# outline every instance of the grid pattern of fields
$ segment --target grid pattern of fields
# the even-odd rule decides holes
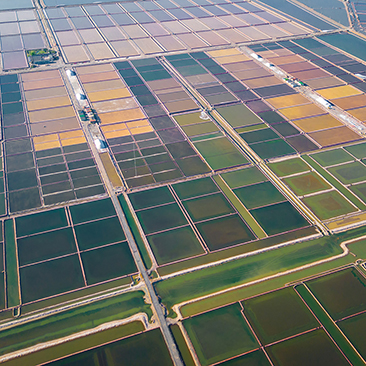
[[[352,194],[346,189],[344,185],[338,183],[333,185],[333,181],[322,175],[322,171],[312,171],[312,167],[300,158],[295,158],[286,160],[281,162],[269,164],[269,166],[296,195],[322,220],[326,220],[335,217],[358,211],[358,206],[348,200],[347,196]],[[332,154],[336,155],[340,149],[334,149],[311,155],[315,159],[323,157],[326,158]],[[363,209],[361,201],[358,201],[360,208]],[[346,196],[343,195],[346,191]]]
[[[21,288],[21,303],[27,303],[82,288],[99,283],[133,274],[137,271],[123,231],[110,200],[106,199],[24,216],[18,216],[15,220],[15,232],[18,264],[14,263],[19,269]]]
[[[354,350],[350,349],[345,337],[350,340],[362,357],[365,357],[365,349],[360,331],[364,323],[366,307],[366,282],[362,274],[353,267],[316,278],[294,287],[287,287],[270,292],[184,319],[183,323],[201,364],[238,365],[253,362],[260,365],[270,365],[269,360],[276,365],[291,365],[295,363],[302,365],[321,365],[331,360],[332,364],[347,365],[349,360],[354,364],[360,364],[361,360]],[[330,322],[330,316],[334,322]]]
[[[13,0],[0,3],[0,109],[1,119],[0,186],[0,360],[10,366],[46,364],[58,366],[82,365],[178,365],[179,356],[186,366],[283,366],[364,365],[366,350],[363,334],[366,323],[366,293],[364,240],[366,216],[366,136],[360,132],[366,121],[366,47],[362,38],[300,5],[304,3],[315,9],[316,1],[260,0],[156,0],[123,2],[80,0]],[[48,65],[28,66],[27,51],[47,47],[61,54]],[[337,20],[348,26],[343,3],[326,0],[320,12]],[[312,99],[313,91],[333,104],[328,108]],[[351,128],[337,111],[355,119],[356,127]],[[332,9],[331,1],[339,3],[339,12]],[[292,80],[303,81],[300,88]]]
[[[307,34],[309,30],[289,22],[286,18],[277,16],[254,4],[247,2],[233,2],[222,0],[213,4],[204,0],[197,2],[187,0],[173,1],[166,0],[161,2],[150,1],[144,2],[97,5],[86,5],[82,7],[47,8],[46,14],[61,46],[66,61],[71,63],[83,61],[108,59],[116,57],[127,57],[193,49],[247,42],[269,39],[274,35],[278,37]]]
[[[361,139],[359,135],[328,114],[328,113],[297,93],[282,81],[270,74],[251,60],[237,62],[222,55],[221,62],[219,56],[214,58],[246,85],[268,103],[256,106],[258,114],[272,129],[266,130],[260,124],[246,135],[240,135],[247,138],[254,151],[266,158],[277,155],[265,155],[265,145],[274,144],[274,142],[268,143],[261,141],[252,141],[251,137],[256,135],[263,136],[264,140],[276,139],[273,129],[284,136],[287,142],[300,153],[331,145],[339,144]],[[297,66],[302,70],[305,65],[301,64],[307,60],[299,54],[295,54],[282,47],[275,44],[271,49],[264,52],[263,57],[267,58],[270,62],[288,71],[292,65],[295,70]],[[349,94],[363,94],[350,86]],[[261,54],[264,49],[254,46],[254,50]],[[252,95],[247,99],[252,100],[260,99]],[[314,72],[313,77],[320,78],[325,75],[318,75]],[[324,71],[320,70],[321,73],[328,74]],[[283,65],[288,65],[288,70]],[[295,77],[301,77],[295,73]],[[258,129],[258,132],[251,132]]]
[[[18,75],[3,76],[1,85],[2,95],[1,101],[5,143],[5,157],[9,211],[15,212],[51,204],[97,195],[105,193],[99,174],[80,126],[70,99],[58,70],[21,75],[21,84]]]
[[[28,67],[28,62],[26,52],[26,50],[30,50],[44,48],[47,44],[42,33],[41,27],[39,23],[37,13],[33,10],[19,10],[15,11],[11,11],[1,12],[0,21],[0,33],[2,68],[4,70],[19,69]]]
[[[269,236],[288,232],[309,226],[307,222],[265,176],[254,167],[223,174],[219,177],[197,179],[149,190],[131,193],[129,197],[159,266],[165,264],[246,243]],[[227,197],[227,190],[232,196],[231,201]],[[262,193],[258,195],[252,194],[255,190]]]

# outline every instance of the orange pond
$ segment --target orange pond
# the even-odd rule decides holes
[[[327,114],[328,115],[324,115],[313,117],[301,119],[292,122],[292,123],[299,127],[299,128],[305,132],[309,132],[321,130],[334,127],[343,126],[343,124],[333,117],[331,115]]]
[[[317,115],[324,114],[325,112],[314,104],[308,104],[306,105],[293,107],[289,108],[281,109],[281,114],[282,114],[290,120],[295,119]]]
[[[310,133],[309,136],[322,146],[329,146],[344,143],[361,139],[362,137],[344,125],[343,127],[339,127],[331,129]]]

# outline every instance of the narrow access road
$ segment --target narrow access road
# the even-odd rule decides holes
[[[173,362],[175,366],[183,366],[183,363],[176,345],[167,323],[162,306],[161,305],[155,292],[133,236],[128,225],[125,215],[120,205],[112,184],[109,178],[93,139],[93,130],[99,130],[99,126],[92,125],[88,122],[81,122],[81,125],[92,153],[101,175],[102,180],[114,206],[116,212],[121,225],[126,235],[127,241],[133,256],[137,267],[141,275],[152,303],[152,309],[156,317],[156,319],[161,330],[171,356]],[[79,102],[74,95],[80,91],[77,90],[80,83],[76,82],[71,83],[70,79],[63,73],[65,81],[68,87],[71,97],[76,108],[82,109]]]

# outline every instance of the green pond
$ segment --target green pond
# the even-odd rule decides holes
[[[285,198],[270,181],[260,183],[251,185],[239,188],[234,190],[234,192],[247,209],[252,209],[258,207],[267,205],[287,200]]]
[[[359,161],[351,163],[342,165],[334,167],[328,169],[330,173],[340,180],[342,183],[347,184],[354,183],[366,180],[366,166]]]
[[[336,149],[335,149],[318,153],[316,154],[312,154],[311,157],[322,166],[325,167],[329,166],[343,163],[350,162],[354,160],[354,158],[344,150],[340,148]]]
[[[272,235],[291,230],[298,229],[298,228],[308,226],[309,224],[301,214],[288,202],[283,202],[271,205],[252,210],[250,211],[253,216],[268,235]]]
[[[118,242],[125,240],[125,235],[122,228],[117,216],[109,218],[78,225],[74,227],[76,236],[80,250],[83,250],[101,246],[107,244]]]
[[[218,188],[211,178],[207,177],[207,178],[196,179],[176,184],[173,185],[173,189],[181,200],[194,197],[212,193],[219,192]]]
[[[265,348],[275,366],[310,366],[323,366],[325,365],[340,366],[350,365],[339,350],[323,329],[319,329],[276,344]]]
[[[346,150],[357,158],[360,159],[365,158],[366,156],[366,143],[360,143],[362,144],[358,144],[345,147],[345,151]]]
[[[217,138],[196,142],[195,145],[196,147],[213,170],[216,170],[244,164],[248,163],[248,161],[236,148],[226,137]]]
[[[137,212],[137,216],[145,233],[148,234],[172,228],[185,225],[188,223],[185,217],[179,207],[176,203],[172,203],[166,205],[152,208]]]
[[[169,352],[166,346],[162,335],[159,329],[155,329],[150,331],[145,332],[92,349],[51,363],[47,363],[47,365],[58,366],[113,366],[117,365],[122,366],[140,365],[149,366],[173,366]]]
[[[273,140],[265,142],[260,142],[255,144],[249,145],[259,157],[263,159],[267,159],[297,153],[288,143],[281,139],[276,139],[278,140]]]
[[[350,186],[349,189],[364,202],[366,203],[366,182],[359,184]]]
[[[22,302],[25,303],[59,294],[85,286],[78,256],[73,255],[40,263],[35,265],[20,268],[20,278]]]
[[[36,208],[41,206],[41,202],[38,187],[33,187],[35,188],[24,189],[17,191],[9,192],[8,195],[9,199],[10,213]]]
[[[198,156],[194,156],[190,157],[187,157],[183,159],[177,159],[176,162],[181,170],[185,176],[192,176],[194,175],[207,173],[211,170],[210,169],[204,161]]]
[[[16,222],[16,227],[17,237],[19,237],[33,234],[67,226],[68,224],[64,208],[59,209],[51,210],[29,215],[17,217],[15,220]]]
[[[189,226],[186,226],[161,233],[150,235],[147,238],[159,265],[160,265],[179,260],[185,258],[204,253],[204,251],[199,241],[193,231]]]
[[[241,309],[240,304],[237,303],[221,308],[186,319],[183,323],[192,342],[202,366],[206,366],[212,363],[224,360],[228,358],[254,349],[258,347],[258,343],[241,313]]]
[[[288,176],[289,175],[296,174],[301,172],[305,172],[310,170],[309,166],[300,158],[292,158],[294,159],[289,159],[284,161],[273,163],[268,164],[268,165],[274,173],[280,177]]]
[[[366,313],[364,313],[339,322],[337,324],[347,337],[364,359],[366,358],[366,345],[364,335],[364,331],[366,328]]]
[[[356,211],[356,209],[344,198],[338,192],[333,190],[333,191],[322,193],[316,195],[303,198],[302,200],[321,220],[325,220],[330,218],[335,217]]]
[[[239,170],[222,174],[221,175],[230,188],[234,189],[235,188],[251,184],[262,182],[268,179],[255,167],[250,167],[248,168]]]
[[[245,313],[259,338],[263,344],[269,344],[320,326],[318,322],[291,286],[283,289],[242,301]]]
[[[252,352],[251,352],[244,355],[219,364],[221,366],[269,366],[271,365],[266,356],[262,350],[257,350]]]
[[[249,144],[268,140],[278,139],[279,137],[272,129],[268,128],[259,130],[239,134],[243,139],[245,141]]]
[[[89,285],[120,277],[137,272],[136,266],[127,242],[117,243],[119,244],[110,245],[92,250],[89,250],[81,253],[81,258],[83,265],[88,286]]]
[[[283,179],[284,182],[293,190],[295,194],[301,196],[312,193],[331,188],[331,186],[317,174],[314,172],[310,172],[304,174]]]
[[[224,119],[233,127],[238,127],[257,124],[262,122],[249,108],[242,104],[238,104],[229,106],[217,108],[217,110]]]
[[[255,239],[254,235],[246,224],[237,214],[228,216],[207,221],[196,224],[198,230],[204,239],[210,250],[216,250],[228,247],[234,245],[247,242]]]
[[[74,237],[71,227],[45,233],[21,238],[17,240],[19,264],[20,266],[36,262],[71,253],[76,252],[76,246]]]
[[[366,280],[354,267],[325,276],[307,282],[307,285],[331,316],[336,320],[364,310],[366,310]]]
[[[236,212],[231,205],[222,193],[218,193],[202,197],[183,201],[183,205],[194,222],[208,219]]]
[[[170,192],[168,187],[160,187],[155,189],[142,191],[134,193],[129,194],[129,198],[135,210],[143,209],[146,208],[163,204],[165,203],[174,202],[174,199]]]
[[[112,216],[116,215],[113,204],[110,199],[102,199],[104,200],[99,200],[78,205],[70,206],[70,210],[72,218],[74,224],[78,224],[80,223],[98,219],[105,217]]]

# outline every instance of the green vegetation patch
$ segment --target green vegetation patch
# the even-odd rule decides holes
[[[215,219],[197,224],[197,228],[205,241],[210,250],[216,250],[228,247],[234,245],[244,243],[255,239],[254,235],[249,228],[237,214]]]
[[[240,304],[236,303],[229,306],[225,307],[184,320],[183,323],[190,337],[202,366],[205,366],[240,354],[254,349],[259,346],[253,334],[241,313],[241,309]]]
[[[192,125],[182,127],[183,131],[185,132],[188,137],[193,136],[210,133],[217,132],[219,131],[215,124],[210,121],[211,122],[202,122],[203,123],[199,123]]]
[[[141,332],[145,329],[141,321],[134,321],[129,323],[93,334],[61,344],[35,352],[30,354],[7,361],[6,366],[17,366],[20,364],[30,366],[37,366],[53,360],[56,360],[71,354],[77,353],[112,341]],[[92,366],[92,364],[87,366]]]
[[[302,201],[322,220],[324,220],[346,214],[357,210],[336,191],[332,191],[328,192],[322,193],[312,196],[303,198]]]
[[[21,238],[17,240],[19,264],[20,266],[48,259],[55,257],[73,253],[76,252],[76,246],[74,236],[71,228],[64,228],[59,230],[53,231],[31,236]]]
[[[345,151],[346,150],[357,158],[360,159],[362,159],[366,157],[366,143],[362,143],[360,144],[353,145],[351,146],[345,147]]]
[[[85,285],[81,270],[79,259],[77,255],[72,255],[70,256],[64,257],[21,268],[20,271],[20,275],[22,302],[24,303],[56,295],[83,287]]]
[[[189,200],[183,201],[184,206],[193,221],[199,221],[216,217],[236,212],[222,193],[217,193]]]
[[[309,224],[306,220],[288,201],[268,206],[258,208],[250,211],[253,216],[261,226],[268,235],[274,235],[283,232],[296,229],[307,226],[309,226]]]
[[[268,179],[255,167],[250,167],[248,168],[239,170],[222,174],[221,175],[230,188],[234,189],[243,186],[251,184],[259,183]]]
[[[366,180],[366,166],[358,161],[355,162],[334,167],[328,169],[330,173],[340,180],[342,183],[347,184],[354,183]]]
[[[59,338],[78,332],[95,327],[104,323],[111,321],[125,318],[139,312],[144,312],[150,317],[152,314],[150,306],[144,303],[144,293],[141,291],[136,291],[123,294],[102,300],[97,301],[66,311],[55,314],[49,317],[38,319],[34,321],[25,323],[2,331],[0,335],[1,346],[0,353],[4,354],[40,343]]]
[[[354,268],[350,268],[338,272],[309,281],[307,285],[324,307],[327,310],[334,320],[340,319],[355,313],[366,310],[366,279]]]
[[[242,127],[240,127],[235,129],[238,134],[242,133],[252,131],[264,129],[268,127],[267,124],[263,123],[259,124],[253,125]]]
[[[356,195],[364,202],[366,203],[366,182],[359,184],[350,186],[349,189]]]
[[[217,108],[217,110],[222,117],[233,127],[238,127],[257,124],[262,123],[261,119],[256,116],[249,108],[242,104],[233,105],[224,107]]]
[[[174,202],[174,199],[170,192],[168,187],[164,186],[155,189],[142,191],[129,194],[129,198],[135,210],[138,210],[167,203]]]
[[[128,245],[126,241],[122,243],[120,243],[82,252],[81,255],[87,281],[88,284],[93,284],[134,273],[138,271]]]
[[[105,219],[75,226],[75,232],[76,236],[79,246],[80,250],[83,250],[93,248],[107,244],[119,242],[125,240],[125,236],[123,230],[119,221],[118,217],[113,217]]]
[[[176,203],[173,203],[158,207],[156,207],[137,212],[137,216],[145,233],[152,233],[188,224],[186,219],[179,207]]]
[[[361,210],[365,210],[366,209],[366,205],[360,200],[356,197],[343,185],[337,180],[327,171],[307,155],[303,155],[303,159],[312,167],[323,177],[343,195],[357,207]]]
[[[142,238],[134,216],[132,214],[129,206],[126,200],[127,195],[119,195],[118,198],[119,202],[124,213],[134,239],[137,245],[143,260],[144,264],[146,268],[151,268],[152,262],[144,242]]]
[[[344,336],[329,315],[325,311],[316,298],[313,294],[305,284],[300,285],[296,286],[296,290],[306,303],[310,309],[317,318],[322,324],[324,329],[326,330],[328,334],[340,348],[345,356],[348,358],[350,364],[354,366],[364,366],[364,362],[360,358],[352,346]]]
[[[248,186],[239,188],[233,191],[245,206],[246,208],[251,209],[258,207],[280,202],[286,200],[285,198],[270,181],[259,183]]]
[[[210,168],[206,165],[199,156],[193,156],[189,157],[186,157],[182,159],[177,159],[176,162],[181,170],[185,176],[191,176],[210,172]]]
[[[310,170],[309,166],[300,158],[292,158],[294,159],[290,159],[279,162],[267,164],[270,168],[277,176],[281,177],[290,175],[302,172],[306,172]]]
[[[297,153],[287,142],[281,139],[276,139],[278,140],[273,140],[264,142],[260,142],[255,144],[249,145],[259,157],[263,159],[268,159],[276,157],[288,155]]]
[[[325,237],[276,249],[275,251],[270,251],[229,262],[213,267],[207,268],[168,279],[160,281],[154,284],[155,288],[162,299],[169,309],[175,304],[212,293],[248,282],[271,275],[322,259],[337,255],[343,252],[340,248],[338,239],[333,237]]]
[[[221,169],[244,164],[249,162],[225,136],[217,138],[201,141],[195,143],[196,147],[213,170]]]
[[[363,313],[339,322],[337,324],[345,334],[361,355],[365,360],[366,356],[366,344],[364,334],[366,327],[366,313]]]
[[[214,176],[214,179],[220,187],[227,198],[236,209],[237,211],[251,229],[256,236],[260,239],[266,238],[266,234],[250,214],[248,210],[244,206],[242,203],[233,192],[225,183],[221,176]]]
[[[173,366],[169,352],[166,346],[162,335],[159,329],[155,329],[102,346],[53,362],[52,366],[67,366],[86,365],[97,366],[108,365],[129,366],[133,365],[156,366]]]
[[[5,307],[5,285],[4,287],[5,281],[4,277],[4,272],[0,272],[0,309],[4,309]],[[19,303],[19,299],[18,300],[16,305],[20,304]],[[19,296],[17,297],[19,298]]]
[[[331,186],[323,179],[319,175],[314,172],[309,172],[304,174],[283,179],[284,182],[293,190],[295,194],[301,196],[312,193],[331,188]]]
[[[157,262],[161,265],[181,259],[204,253],[204,251],[193,230],[188,226],[180,228],[148,236],[147,238],[156,258]]]
[[[195,363],[193,359],[189,349],[181,331],[178,325],[174,324],[174,325],[170,326],[171,331],[173,335],[173,337],[177,345],[185,366],[195,366]]]
[[[300,271],[296,271],[289,275],[277,277],[273,279],[252,286],[248,286],[235,289],[196,301],[179,308],[184,316],[190,316],[237,301],[277,289],[280,287],[285,286],[290,282],[298,281],[308,276],[312,276],[316,275],[320,272],[326,271],[350,263],[354,263],[355,258],[366,258],[366,251],[365,240],[361,240],[348,245],[350,250],[356,257],[350,254],[346,256],[323,264],[319,266],[311,267],[305,270]],[[314,239],[298,245],[318,244],[327,242],[333,245],[335,250],[341,242],[362,235],[365,231],[365,226],[360,228],[347,231],[337,235],[325,236],[318,239]],[[291,232],[292,238],[300,237],[305,230],[311,236],[313,228],[311,227],[297,231]],[[282,238],[277,243],[286,242],[288,234],[269,238],[271,241]],[[297,243],[286,248],[297,247]],[[272,250],[272,256],[282,247],[273,252]],[[316,250],[310,246],[309,251]],[[269,264],[274,257],[268,259]],[[318,250],[319,259],[322,255]],[[246,247],[252,244],[247,244]],[[309,262],[317,260],[315,259]]]
[[[343,163],[350,162],[354,160],[354,158],[344,150],[340,148],[332,150],[331,150],[318,153],[314,154],[311,155],[312,158],[322,166],[325,167],[329,166]]]
[[[207,177],[208,178],[197,179],[176,184],[173,185],[173,188],[181,200],[198,196],[211,193],[218,192],[219,190],[215,183],[213,182],[211,178]]]
[[[11,219],[4,221],[5,237],[5,261],[6,283],[6,289],[7,307],[14,307],[20,304],[19,292],[20,294],[19,283],[18,266],[17,259],[16,246],[14,228],[14,221]]]
[[[286,288],[249,299],[242,302],[246,316],[263,344],[269,344],[314,328],[318,327],[319,324],[304,303],[297,294],[290,286]]]
[[[328,336],[322,328],[276,344],[265,349],[275,365],[288,366],[310,366],[308,365],[317,366],[332,365],[343,366],[350,365],[333,342]]]
[[[191,125],[193,124],[206,122],[204,120],[200,118],[200,114],[201,113],[197,112],[183,114],[181,115],[177,115],[173,117],[177,123],[181,126]]]
[[[220,366],[269,366],[271,365],[266,356],[262,350],[257,350],[222,363],[220,363]]]
[[[114,207],[110,199],[105,199],[86,203],[72,206],[70,206],[70,210],[72,218],[74,224],[85,222],[98,219],[105,217],[117,215],[116,214]]]
[[[15,220],[16,224],[17,237],[25,236],[58,228],[68,226],[68,224],[64,208],[59,208],[61,209],[50,210],[30,215],[17,217]]]

